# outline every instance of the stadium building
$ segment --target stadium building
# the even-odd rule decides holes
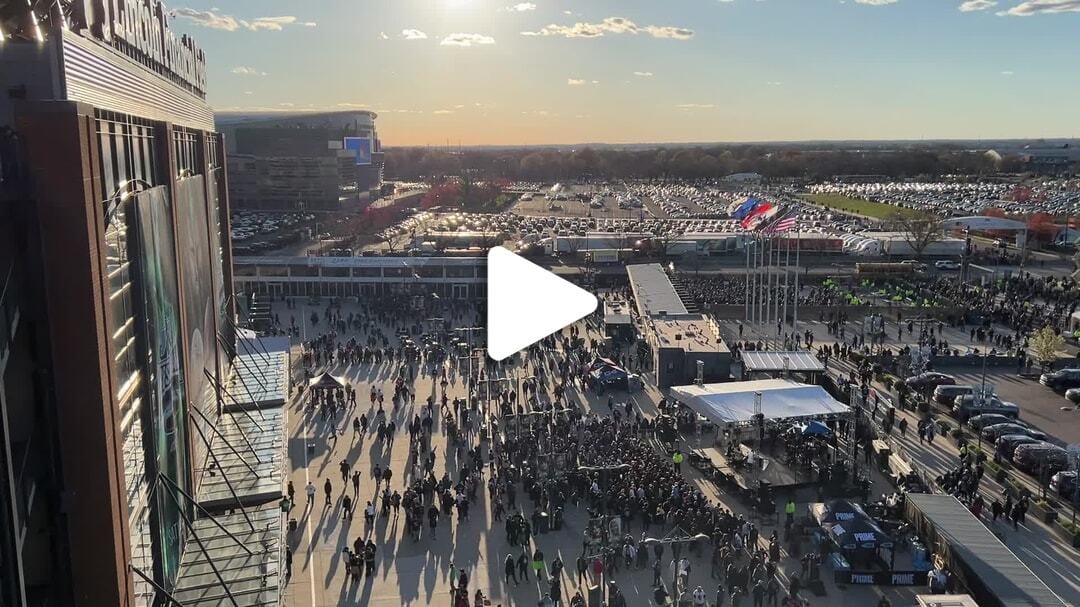
[[[383,155],[375,125],[376,113],[368,111],[293,114],[249,115],[234,114],[219,116],[217,124],[226,137],[230,182],[230,200],[239,208],[306,210],[331,210],[355,208],[356,204],[369,199],[371,191],[379,188],[382,179]]]
[[[22,4],[0,13],[0,206],[0,606],[278,605],[283,528],[278,510],[283,462],[281,408],[288,389],[286,359],[271,346],[258,363],[246,359],[251,344],[235,337],[225,147],[205,98],[205,57],[195,41],[172,31],[167,9],[156,0],[116,2],[57,1],[43,15]],[[259,464],[252,472],[238,471],[236,429],[244,423],[227,403],[267,409],[261,431],[247,428],[246,438],[260,449]],[[234,388],[257,363],[271,370],[265,385],[247,405]]]

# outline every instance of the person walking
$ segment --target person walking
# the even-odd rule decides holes
[[[306,486],[305,490],[307,497],[306,508],[313,507],[314,503],[315,495],[317,491],[315,485],[309,481]]]
[[[504,564],[504,584],[508,584],[511,578],[514,580],[515,586],[520,585],[516,573],[516,564],[514,558],[511,554],[507,554]]]
[[[325,481],[324,485],[325,501],[324,505],[329,507],[332,503],[332,483],[328,477]]]
[[[528,558],[524,548],[523,548],[521,553],[517,559],[517,564],[518,572],[522,579],[527,582],[529,581],[528,572]]]
[[[677,450],[672,456],[673,465],[675,474],[681,473],[681,465],[684,460],[684,456],[681,452]]]

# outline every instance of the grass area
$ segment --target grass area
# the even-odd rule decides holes
[[[898,214],[906,216],[919,216],[916,210],[902,208],[887,204],[868,201],[837,194],[809,194],[802,196],[805,200],[822,207],[879,219],[886,219]]]

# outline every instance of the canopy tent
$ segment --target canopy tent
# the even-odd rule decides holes
[[[673,529],[663,536],[659,538],[651,537],[644,539],[642,542],[648,545],[665,544],[673,544],[687,542],[691,542],[710,539],[710,536],[703,533],[691,534],[677,524]]]
[[[835,399],[821,386],[808,385],[785,379],[766,380],[696,385],[675,386],[669,389],[673,398],[716,424],[746,423],[753,420],[755,393],[761,392],[761,411],[766,419],[808,419],[849,414],[851,409]]]
[[[594,358],[592,362],[589,365],[589,371],[594,371],[600,368],[607,367],[618,367],[617,363],[616,363],[611,359],[599,356]]]
[[[340,378],[334,376],[327,372],[325,372],[309,380],[309,387],[316,388],[344,388],[344,381]]]
[[[748,373],[763,372],[780,372],[784,371],[820,373],[826,370],[825,364],[814,353],[807,351],[744,351],[740,355],[745,369]]]
[[[812,420],[802,427],[801,432],[804,436],[829,436],[833,433],[830,428],[822,422],[814,420]]]
[[[870,519],[861,517],[846,521],[832,524],[825,527],[827,535],[842,549],[847,550],[864,549],[875,550],[879,548],[890,548],[894,545],[892,538],[888,535]]]
[[[852,520],[860,518],[869,518],[860,506],[847,500],[838,499],[828,502],[811,504],[809,508],[811,515],[818,525],[824,526],[839,523],[846,523]]]

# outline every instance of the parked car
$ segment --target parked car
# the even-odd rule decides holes
[[[1077,503],[1080,503],[1080,497],[1077,497],[1076,491],[1077,479],[1077,472],[1071,471],[1061,471],[1056,473],[1051,477],[1049,485],[1050,490],[1058,495],[1068,498]]]
[[[1008,434],[1021,434],[1030,436],[1045,441],[1046,435],[1042,432],[1017,423],[1002,423],[984,427],[981,432],[984,438],[991,441],[995,441],[1001,436]]]
[[[960,263],[954,260],[940,260],[935,262],[935,268],[942,270],[959,270],[961,266]]]
[[[905,380],[905,384],[910,388],[918,392],[924,392],[932,390],[941,385],[955,385],[956,381],[954,376],[942,373],[930,371],[918,374]]]
[[[1010,461],[1016,448],[1022,445],[1043,442],[1040,440],[1024,434],[1006,434],[998,437],[995,447],[997,454]]]
[[[970,416],[967,420],[969,426],[976,430],[980,430],[991,425],[1002,423],[1014,423],[1014,419],[1006,414],[996,413],[982,413]]]
[[[1068,368],[1040,375],[1040,383],[1054,390],[1060,390],[1080,387],[1080,368]]]
[[[1016,419],[1020,414],[1020,407],[1014,403],[1003,401],[995,395],[983,398],[977,398],[973,395],[963,395],[956,398],[953,405],[952,414],[963,422],[972,416],[984,414],[1000,414]]]
[[[954,405],[956,397],[975,393],[975,387],[970,385],[957,385],[939,385],[934,389],[933,396],[934,401],[943,405]]]
[[[1033,475],[1052,475],[1057,472],[1066,469],[1068,465],[1067,453],[1065,449],[1051,443],[1043,442],[1023,445],[1018,446],[1013,454],[1012,459],[1014,465],[1021,470]]]

